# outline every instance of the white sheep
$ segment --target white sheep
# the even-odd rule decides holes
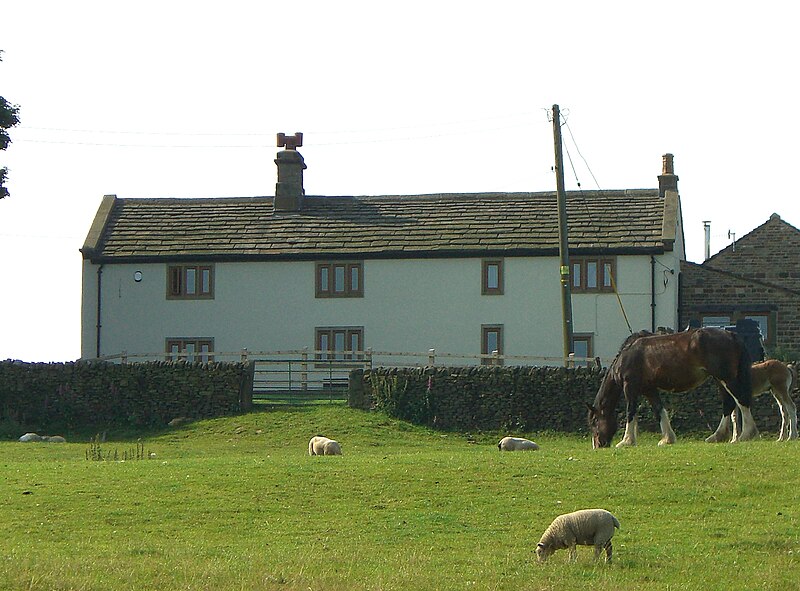
[[[340,444],[336,441],[323,436],[316,436],[311,438],[308,445],[308,452],[310,456],[319,455],[342,455]]]
[[[543,562],[557,550],[567,548],[569,552],[569,561],[575,561],[577,557],[576,545],[594,546],[594,559],[597,560],[602,550],[606,552],[606,562],[612,562],[612,544],[611,539],[620,524],[616,517],[604,509],[585,509],[558,516],[545,531],[537,545],[536,551],[538,562]]]
[[[503,437],[498,444],[498,449],[502,451],[536,450],[540,447],[534,442],[525,438],[511,437]]]
[[[21,442],[42,442],[42,437],[36,433],[30,432],[21,436],[18,441]]]

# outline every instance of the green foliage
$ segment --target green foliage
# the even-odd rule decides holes
[[[159,456],[148,462],[86,462],[85,443],[49,444],[0,443],[0,536],[3,540],[0,589],[61,590],[264,589],[268,590],[559,589],[615,590],[721,589],[738,580],[747,588],[781,591],[794,588],[800,560],[800,513],[794,501],[796,484],[790,473],[797,462],[797,445],[763,440],[737,445],[709,445],[699,439],[681,438],[675,446],[656,447],[657,437],[644,433],[637,448],[592,450],[588,437],[538,432],[514,432],[533,439],[542,446],[538,452],[499,453],[495,443],[504,432],[480,434],[471,440],[459,432],[442,433],[385,416],[329,404],[278,409],[194,423],[141,440]],[[614,538],[614,565],[593,564],[590,549],[579,548],[577,564],[569,564],[561,551],[543,566],[535,563],[534,549],[540,535],[557,514],[598,505],[612,511],[623,525]],[[308,457],[307,439],[319,433],[342,442],[344,456]],[[109,445],[125,446],[137,440],[118,440],[109,432]]]
[[[102,447],[104,443],[103,437],[98,433],[91,441],[85,453],[86,460],[97,461],[127,461],[148,459],[155,456],[149,452],[146,453],[144,443],[138,440],[133,448],[123,449],[121,454],[116,446],[113,450],[105,449]]]
[[[7,130],[15,126],[19,123],[19,107],[8,102],[4,97],[0,96],[0,150],[5,150],[11,141],[10,137]],[[0,169],[0,200],[9,194],[5,184],[8,170],[5,166]],[[0,51],[0,61],[2,61],[2,51]]]

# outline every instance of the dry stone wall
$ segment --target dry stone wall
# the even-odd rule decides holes
[[[355,370],[350,374],[349,405],[356,408],[381,410],[396,418],[443,430],[524,432],[553,431],[587,433],[587,405],[592,403],[606,370],[579,368],[532,367],[480,367],[377,368],[370,370]],[[721,416],[721,406],[716,383],[710,380],[694,390],[683,394],[664,394],[662,398],[678,433],[696,432],[709,434],[717,425]],[[764,395],[753,404],[753,413],[760,430],[774,433],[779,427],[781,418],[772,396]],[[640,409],[641,429],[658,431],[658,424],[647,402],[643,400]],[[624,425],[624,399],[618,405],[620,425]]]
[[[155,362],[128,364],[115,364],[103,362],[27,363],[3,360],[0,364],[0,420],[10,420],[33,430],[56,426],[69,429],[124,424],[135,426],[153,426],[164,425],[177,417],[205,418],[238,412],[250,409],[252,397],[253,363],[213,363]]]

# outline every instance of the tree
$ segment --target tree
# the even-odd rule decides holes
[[[8,102],[4,97],[0,96],[0,150],[5,150],[11,142],[11,140],[7,130],[13,127],[19,123],[19,107]],[[8,171],[5,166],[0,169],[0,200],[9,194],[5,186],[6,175]],[[0,51],[0,61],[2,61],[2,51]]]

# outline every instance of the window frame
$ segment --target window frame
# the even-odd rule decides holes
[[[575,366],[588,367],[593,364],[589,360],[594,358],[594,335],[591,333],[574,333],[572,336],[571,352],[575,352],[575,342],[585,342],[587,345],[587,350],[586,361],[581,361],[575,360]]]
[[[499,357],[503,357],[504,351],[503,339],[504,335],[504,326],[501,324],[483,324],[481,327],[481,365],[503,365],[504,361],[502,358],[493,358],[494,350],[490,351],[488,335],[495,332],[497,333],[497,352]]]
[[[166,286],[166,296],[168,300],[191,300],[214,299],[215,295],[215,272],[214,265],[208,264],[179,264],[177,265],[167,265]],[[189,283],[188,279],[191,272],[195,273],[193,293],[187,290]],[[208,291],[203,291],[203,278],[206,271],[208,275]]]
[[[481,295],[504,295],[504,259],[482,259]],[[490,287],[489,282],[489,269],[494,266],[497,266],[497,287]]]
[[[198,362],[204,363],[213,362],[214,340],[212,337],[169,337],[165,339],[166,361],[176,361],[183,360],[189,363]],[[187,345],[194,345],[195,351],[191,353],[187,352]],[[173,351],[173,345],[177,345],[179,350],[177,352]],[[207,346],[207,350],[203,350],[203,346]]]
[[[572,293],[614,293],[617,279],[617,262],[616,257],[598,256],[579,256],[570,258],[570,283]],[[593,275],[593,286],[589,286],[589,269],[591,265],[596,265]],[[610,274],[606,273],[606,266],[610,267]],[[578,273],[574,272],[577,265]],[[578,281],[576,286],[576,277]]]
[[[314,338],[315,361],[319,363],[338,362],[348,363],[346,362],[358,363],[364,361],[364,326],[326,326],[324,327],[316,327]],[[335,349],[336,338],[339,334],[343,335],[344,349]],[[352,348],[354,336],[358,339],[358,346],[355,350]],[[323,337],[327,338],[328,347],[323,347]]]
[[[708,311],[693,313],[689,320],[698,320],[700,327],[715,327],[734,326],[738,320],[750,318],[755,320],[754,317],[765,318],[767,331],[762,336],[763,344],[767,346],[774,346],[776,343],[777,321],[777,316],[775,311],[755,311],[751,309],[745,308],[740,310],[730,310],[724,311],[711,309]],[[706,323],[706,318],[713,319],[720,319],[727,318],[728,322],[720,324],[720,322]],[[761,326],[759,322],[759,330]]]
[[[321,261],[315,263],[315,298],[364,298],[364,261]],[[338,269],[343,269],[343,283],[341,291],[336,289],[336,274]],[[353,288],[354,271],[357,275],[357,287]],[[323,275],[327,277],[323,283]]]

